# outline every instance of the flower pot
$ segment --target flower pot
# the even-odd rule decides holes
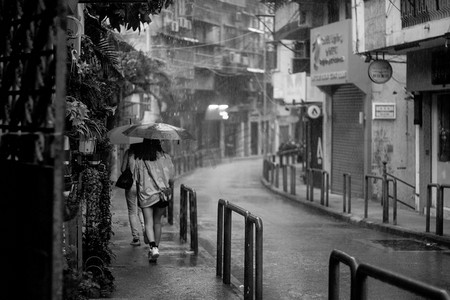
[[[95,149],[96,141],[93,137],[92,139],[80,139],[79,144],[79,152],[85,154],[90,154],[94,153]]]

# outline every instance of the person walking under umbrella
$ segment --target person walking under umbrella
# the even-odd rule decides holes
[[[147,238],[150,248],[149,255],[149,262],[155,262],[159,255],[159,245],[162,230],[161,219],[168,204],[168,197],[167,195],[170,190],[170,185],[174,178],[174,167],[171,159],[169,155],[163,151],[160,141],[155,139],[144,139],[140,146],[134,153],[135,159],[134,177],[136,181],[136,187],[138,202],[144,217],[144,239]]]
[[[139,223],[141,228],[145,227],[144,226],[143,217],[138,205],[135,180],[133,180],[133,183],[130,189],[125,189],[125,196],[126,200],[132,238],[133,238],[130,244],[134,246],[140,246],[139,229]],[[141,147],[137,144],[130,144],[129,148],[125,152],[122,161],[121,170],[122,174],[128,167],[131,171],[135,169],[135,151]]]

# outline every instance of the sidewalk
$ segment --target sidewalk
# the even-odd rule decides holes
[[[149,247],[143,243],[143,239],[141,237],[141,246],[130,246],[131,236],[124,193],[123,189],[115,189],[113,193],[111,210],[113,214],[112,218],[114,235],[112,239],[112,250],[116,257],[111,266],[111,270],[115,279],[116,289],[111,298],[116,300],[123,299],[131,300],[136,299],[156,299],[160,300],[185,299],[242,299],[242,293],[235,289],[234,285],[224,285],[221,278],[216,277],[215,260],[200,244],[197,257],[190,251],[188,243],[180,244],[178,218],[174,215],[174,225],[167,224],[167,219],[163,218],[163,231],[159,249],[161,254],[156,264],[148,262],[147,256]]]
[[[444,219],[443,236],[439,236],[435,234],[436,224],[436,218],[430,217],[430,232],[425,232],[426,220],[426,215],[421,215],[415,211],[403,208],[399,204],[397,208],[397,225],[393,225],[392,206],[389,209],[389,223],[382,223],[382,207],[379,202],[369,200],[368,205],[368,218],[364,219],[364,199],[351,197],[351,214],[343,212],[343,195],[329,193],[329,206],[327,207],[320,204],[320,189],[314,188],[314,202],[306,201],[306,192],[307,188],[298,175],[296,182],[296,195],[290,195],[290,186],[288,183],[288,193],[284,192],[281,173],[280,174],[279,189],[272,185],[261,176],[261,182],[269,189],[278,194],[299,202],[303,204],[339,219],[353,224],[372,229],[395,234],[400,235],[406,238],[413,238],[423,240],[430,243],[438,243],[445,246],[450,247],[450,220]],[[297,174],[299,174],[300,167],[297,167]]]

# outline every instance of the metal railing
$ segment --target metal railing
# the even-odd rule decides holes
[[[404,290],[429,299],[438,300],[449,300],[450,298],[446,291],[425,283],[413,279],[391,271],[386,270],[367,264],[361,264],[357,267],[354,292],[355,297],[351,299],[363,300],[367,299],[367,286],[366,282],[368,277],[370,277]]]
[[[328,207],[329,205],[329,175],[327,171],[320,169],[310,168],[308,169],[307,170],[307,188],[306,199],[312,202],[314,201],[314,172],[321,173],[322,176],[321,181],[321,185],[320,204]]]
[[[221,199],[218,201],[217,240],[216,275],[223,278],[223,283],[230,284],[231,274],[231,247],[232,225],[232,212],[239,214],[245,218],[245,243],[244,266],[244,299],[253,299],[253,295],[257,299],[262,299],[263,281],[263,224],[261,218],[257,217],[246,210],[225,200]],[[255,281],[252,273],[255,268]],[[254,247],[254,235],[256,235],[255,240],[255,250]]]
[[[436,188],[436,235],[443,235],[444,211],[444,190],[450,188],[450,185],[444,184],[431,183],[427,185],[426,215],[426,227],[425,231],[430,233],[431,204],[432,190],[433,187]]]
[[[364,202],[364,218],[368,218],[368,208],[369,190],[369,179],[381,180],[383,183],[383,177],[374,175],[365,175],[365,183]],[[383,189],[382,197],[383,197],[381,202],[382,202],[383,205],[384,199],[384,191]],[[383,187],[384,189],[384,184]],[[384,215],[384,210],[383,213]]]
[[[351,212],[351,174],[349,173],[343,173],[343,210],[344,214],[347,210],[347,206],[349,215]]]
[[[339,277],[339,264],[343,263],[350,267],[350,300],[363,300],[367,299],[367,286],[366,282],[368,277],[378,280],[401,289],[429,299],[438,300],[450,300],[450,297],[446,291],[429,284],[419,281],[413,279],[400,274],[371,265],[363,263],[359,263],[355,258],[339,250],[334,249],[331,253],[329,263],[329,279],[328,290],[329,300],[339,300],[340,296],[339,291],[340,282]]]
[[[351,290],[351,299],[356,299],[354,294],[355,292],[353,288],[356,277],[356,272],[358,265],[357,260],[353,257],[339,250],[334,249],[330,254],[329,265],[329,272],[328,295],[328,300],[339,300],[339,295],[340,277],[339,266],[341,262],[346,265],[350,268]]]
[[[192,252],[193,250],[195,255],[199,254],[198,253],[198,237],[197,214],[197,201],[196,192],[191,188],[181,183],[180,190],[180,239],[185,242],[187,241],[188,209],[188,201],[189,203],[190,242],[190,246]]]
[[[169,187],[171,191],[169,199],[169,204],[167,208],[167,213],[168,223],[171,225],[173,225],[173,218],[174,200],[174,183],[173,181],[169,181]]]

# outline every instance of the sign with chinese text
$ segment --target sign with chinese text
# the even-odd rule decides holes
[[[384,60],[376,60],[371,62],[368,69],[368,73],[369,77],[374,83],[381,84],[385,83],[390,80],[391,77],[393,72],[392,67],[388,61]]]
[[[319,85],[344,83],[347,81],[348,61],[348,57],[350,53],[350,47],[351,39],[350,37],[351,23],[347,21],[343,21],[312,29],[311,32],[311,79],[313,84]]]
[[[394,103],[373,103],[373,119],[396,119],[396,104]]]

